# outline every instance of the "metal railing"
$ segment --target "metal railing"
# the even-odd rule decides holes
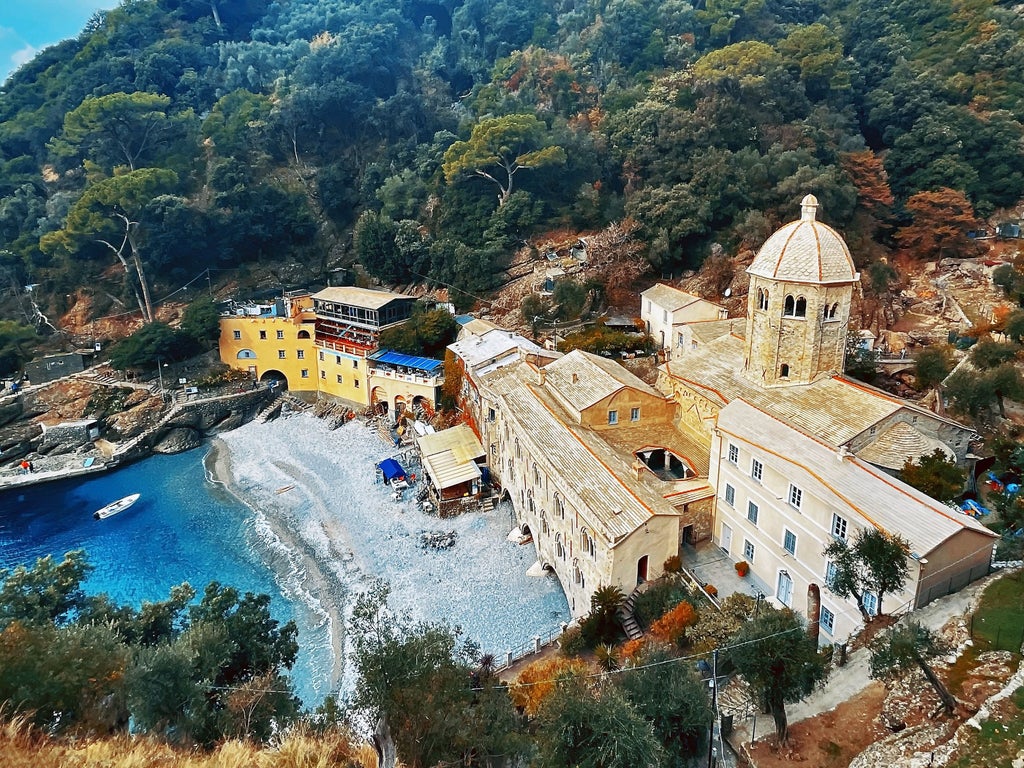
[[[496,671],[503,671],[524,658],[536,654],[556,641],[564,631],[564,627],[558,627],[543,634],[535,636],[531,641],[521,644],[505,652],[505,656],[496,667]]]

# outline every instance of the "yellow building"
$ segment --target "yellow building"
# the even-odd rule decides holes
[[[415,298],[401,294],[353,287],[330,287],[315,294],[296,292],[269,303],[252,303],[236,307],[220,320],[220,360],[233,368],[248,371],[256,380],[298,392],[321,393],[363,406],[378,405],[383,412],[397,412],[414,407],[429,411],[435,408],[443,379],[443,364],[438,361],[377,350],[381,331],[401,324],[409,318]]]
[[[314,337],[315,329],[312,298],[308,293],[288,295],[272,303],[243,305],[234,309],[232,314],[221,317],[219,347],[221,361],[233,368],[248,371],[254,379],[266,383],[277,381],[278,385],[293,391],[317,391],[318,364]]]

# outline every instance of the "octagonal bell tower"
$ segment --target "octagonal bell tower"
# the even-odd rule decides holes
[[[750,277],[747,316],[744,376],[769,387],[808,383],[823,374],[843,371],[853,289],[860,278],[844,239],[834,230],[816,219],[818,202],[812,194],[801,201],[801,218],[782,226],[764,243],[747,272]]]

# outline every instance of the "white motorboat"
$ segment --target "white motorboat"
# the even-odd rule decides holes
[[[139,492],[128,496],[124,497],[105,506],[93,513],[94,519],[99,520],[107,518],[117,514],[132,506],[140,497]]]

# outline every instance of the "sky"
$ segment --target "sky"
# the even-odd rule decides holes
[[[119,0],[0,0],[0,83],[19,66],[47,46],[77,35],[95,11],[112,9],[119,4]]]

